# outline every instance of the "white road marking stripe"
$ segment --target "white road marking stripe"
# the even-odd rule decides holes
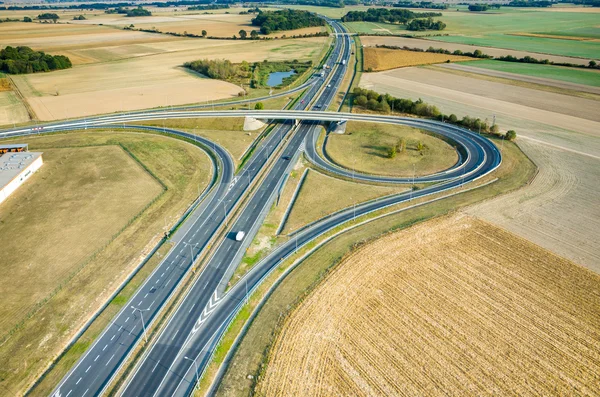
[[[105,365],[106,366],[109,364],[107,363],[111,363],[110,362],[114,356],[114,354],[113,354],[110,359],[109,359]]]
[[[157,362],[153,368],[151,372],[155,372],[153,371],[155,370],[159,363],[159,361],[157,361]]]
[[[95,363],[97,360],[100,356],[101,355],[97,355],[97,356],[94,360]]]
[[[150,304],[149,308],[153,306],[152,305],[155,303],[155,300]]]
[[[130,317],[126,317],[128,318],[124,321],[127,322],[128,321]]]
[[[87,389],[86,390],[82,395],[82,397],[84,397],[87,393],[89,390],[89,388]]]
[[[106,344],[102,351],[103,351],[107,348],[108,344]]]
[[[145,299],[148,295],[148,294],[147,292],[144,297]]]
[[[67,397],[71,394],[72,390],[71,390],[67,393],[66,397]]]
[[[165,283],[168,284],[169,284],[171,280],[171,278]]]
[[[116,334],[112,336],[110,340],[112,341],[116,336]]]
[[[89,370],[90,368],[91,370],[91,364],[86,370],[85,372],[86,374]]]
[[[177,334],[179,330],[179,328],[174,334],[172,338],[173,341],[174,339]]]
[[[77,380],[76,385],[79,383],[81,383],[79,382],[83,379],[82,378],[81,376],[78,381]]]
[[[188,313],[190,313],[194,307],[195,306],[195,302],[191,307]]]
[[[120,330],[124,327],[121,325],[118,330],[117,332],[122,331]]]

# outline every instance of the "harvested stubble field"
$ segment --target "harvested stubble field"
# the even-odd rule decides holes
[[[418,176],[436,173],[452,167],[458,160],[457,152],[451,145],[442,140],[415,128],[403,126],[355,122],[348,122],[345,134],[329,134],[326,147],[327,154],[336,163],[348,169],[354,169],[358,172],[364,172],[372,174],[408,177],[413,176],[413,172]],[[405,139],[406,149],[402,152],[398,152],[394,158],[388,158],[388,149],[398,144],[399,139]],[[417,147],[419,142],[424,146],[423,151],[418,151]]]
[[[208,101],[236,97],[242,88],[226,82],[204,78],[181,67],[186,62],[203,58],[218,59],[225,58],[234,62],[271,60],[312,59],[316,61],[328,38],[322,37],[318,38],[260,41],[209,40],[180,38],[166,35],[120,30],[107,26],[75,24],[47,24],[7,23],[0,26],[0,46],[11,45],[24,45],[53,54],[63,54],[69,56],[75,65],[72,69],[39,74],[14,76],[15,85],[29,104],[40,120],[51,120],[130,110]]]
[[[0,387],[4,395],[19,395],[33,381],[93,312],[99,308],[116,288],[160,239],[166,223],[172,225],[211,178],[211,162],[203,152],[189,144],[162,136],[134,133],[95,132],[61,134],[27,138],[30,149],[43,151],[45,163],[35,175],[0,207],[0,239],[3,250],[0,266],[2,271],[0,292],[4,300],[1,310]],[[123,146],[136,157],[137,161],[119,145]],[[3,142],[23,142],[22,138]],[[157,178],[169,189],[164,190]],[[152,176],[141,164],[157,177]]]
[[[421,52],[367,47],[363,49],[364,59],[364,70],[369,71],[381,71],[403,67],[423,65],[449,62],[472,61],[472,58],[462,56],[448,55],[435,53]]]
[[[491,119],[495,114],[501,128],[522,130],[522,124],[509,125],[501,120],[505,117],[517,117],[527,121],[541,123],[556,127],[597,136],[600,119],[597,100],[582,98],[491,81],[486,81],[476,74],[462,73],[458,75],[451,70],[432,66],[420,68],[405,68],[383,72],[363,74],[360,86],[383,93],[388,93],[396,97],[416,99],[421,98],[426,102],[437,106],[446,114],[455,113],[459,118],[465,115]]]
[[[333,271],[286,319],[270,352],[268,363],[256,386],[257,395],[268,396],[327,395],[429,395],[599,395],[600,388],[600,277],[527,241],[482,221],[462,215],[455,215],[424,223],[387,236],[365,246],[347,256]]]

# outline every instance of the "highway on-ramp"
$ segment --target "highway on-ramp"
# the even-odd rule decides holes
[[[327,78],[310,87],[292,111],[213,111],[177,110],[140,112],[53,123],[38,127],[15,129],[0,132],[0,136],[14,136],[122,124],[145,120],[199,117],[232,117],[249,116],[266,119],[307,120],[298,125],[284,124],[277,127],[269,134],[237,176],[233,175],[233,163],[224,149],[204,139],[178,131],[153,127],[135,127],[144,129],[164,131],[199,141],[212,155],[219,171],[217,181],[180,232],[174,247],[128,303],[59,385],[54,394],[62,396],[85,396],[101,394],[133,349],[144,338],[144,330],[155,318],[192,265],[194,259],[214,237],[233,207],[243,198],[250,185],[256,185],[237,218],[224,228],[231,234],[221,241],[178,307],[144,355],[123,389],[123,396],[153,396],[190,395],[198,372],[203,373],[220,337],[247,297],[276,266],[299,247],[332,229],[361,215],[409,200],[435,194],[464,185],[491,172],[499,166],[502,157],[494,145],[483,137],[455,126],[434,121],[409,118],[324,112],[337,92],[346,71],[346,64],[338,63]],[[294,163],[305,147],[308,159],[331,173],[349,177],[348,171],[318,156],[315,149],[316,135],[320,129],[315,122],[353,120],[416,126],[443,136],[458,146],[462,159],[454,167],[436,175],[416,178],[415,182],[438,182],[423,189],[391,196],[336,213],[296,233],[291,241],[278,247],[275,251],[249,271],[243,279],[225,293],[225,288],[245,249],[258,229],[278,190],[284,182]],[[350,38],[342,34],[336,42],[330,59],[349,60]],[[369,181],[407,182],[354,173],[353,178]],[[255,180],[276,151],[277,157],[259,182]],[[230,235],[240,230],[246,231],[248,237],[242,242],[236,242]],[[331,22],[337,32],[342,28]],[[305,110],[310,102],[312,111]]]

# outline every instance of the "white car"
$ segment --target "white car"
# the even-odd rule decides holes
[[[238,242],[243,240],[245,236],[245,232],[243,231],[238,231],[235,236],[235,240],[238,241]]]

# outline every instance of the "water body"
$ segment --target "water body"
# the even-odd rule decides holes
[[[274,72],[270,73],[267,81],[267,85],[270,87],[274,87],[280,85],[284,79],[292,75],[296,74],[296,71],[292,70],[291,71],[283,72]]]

